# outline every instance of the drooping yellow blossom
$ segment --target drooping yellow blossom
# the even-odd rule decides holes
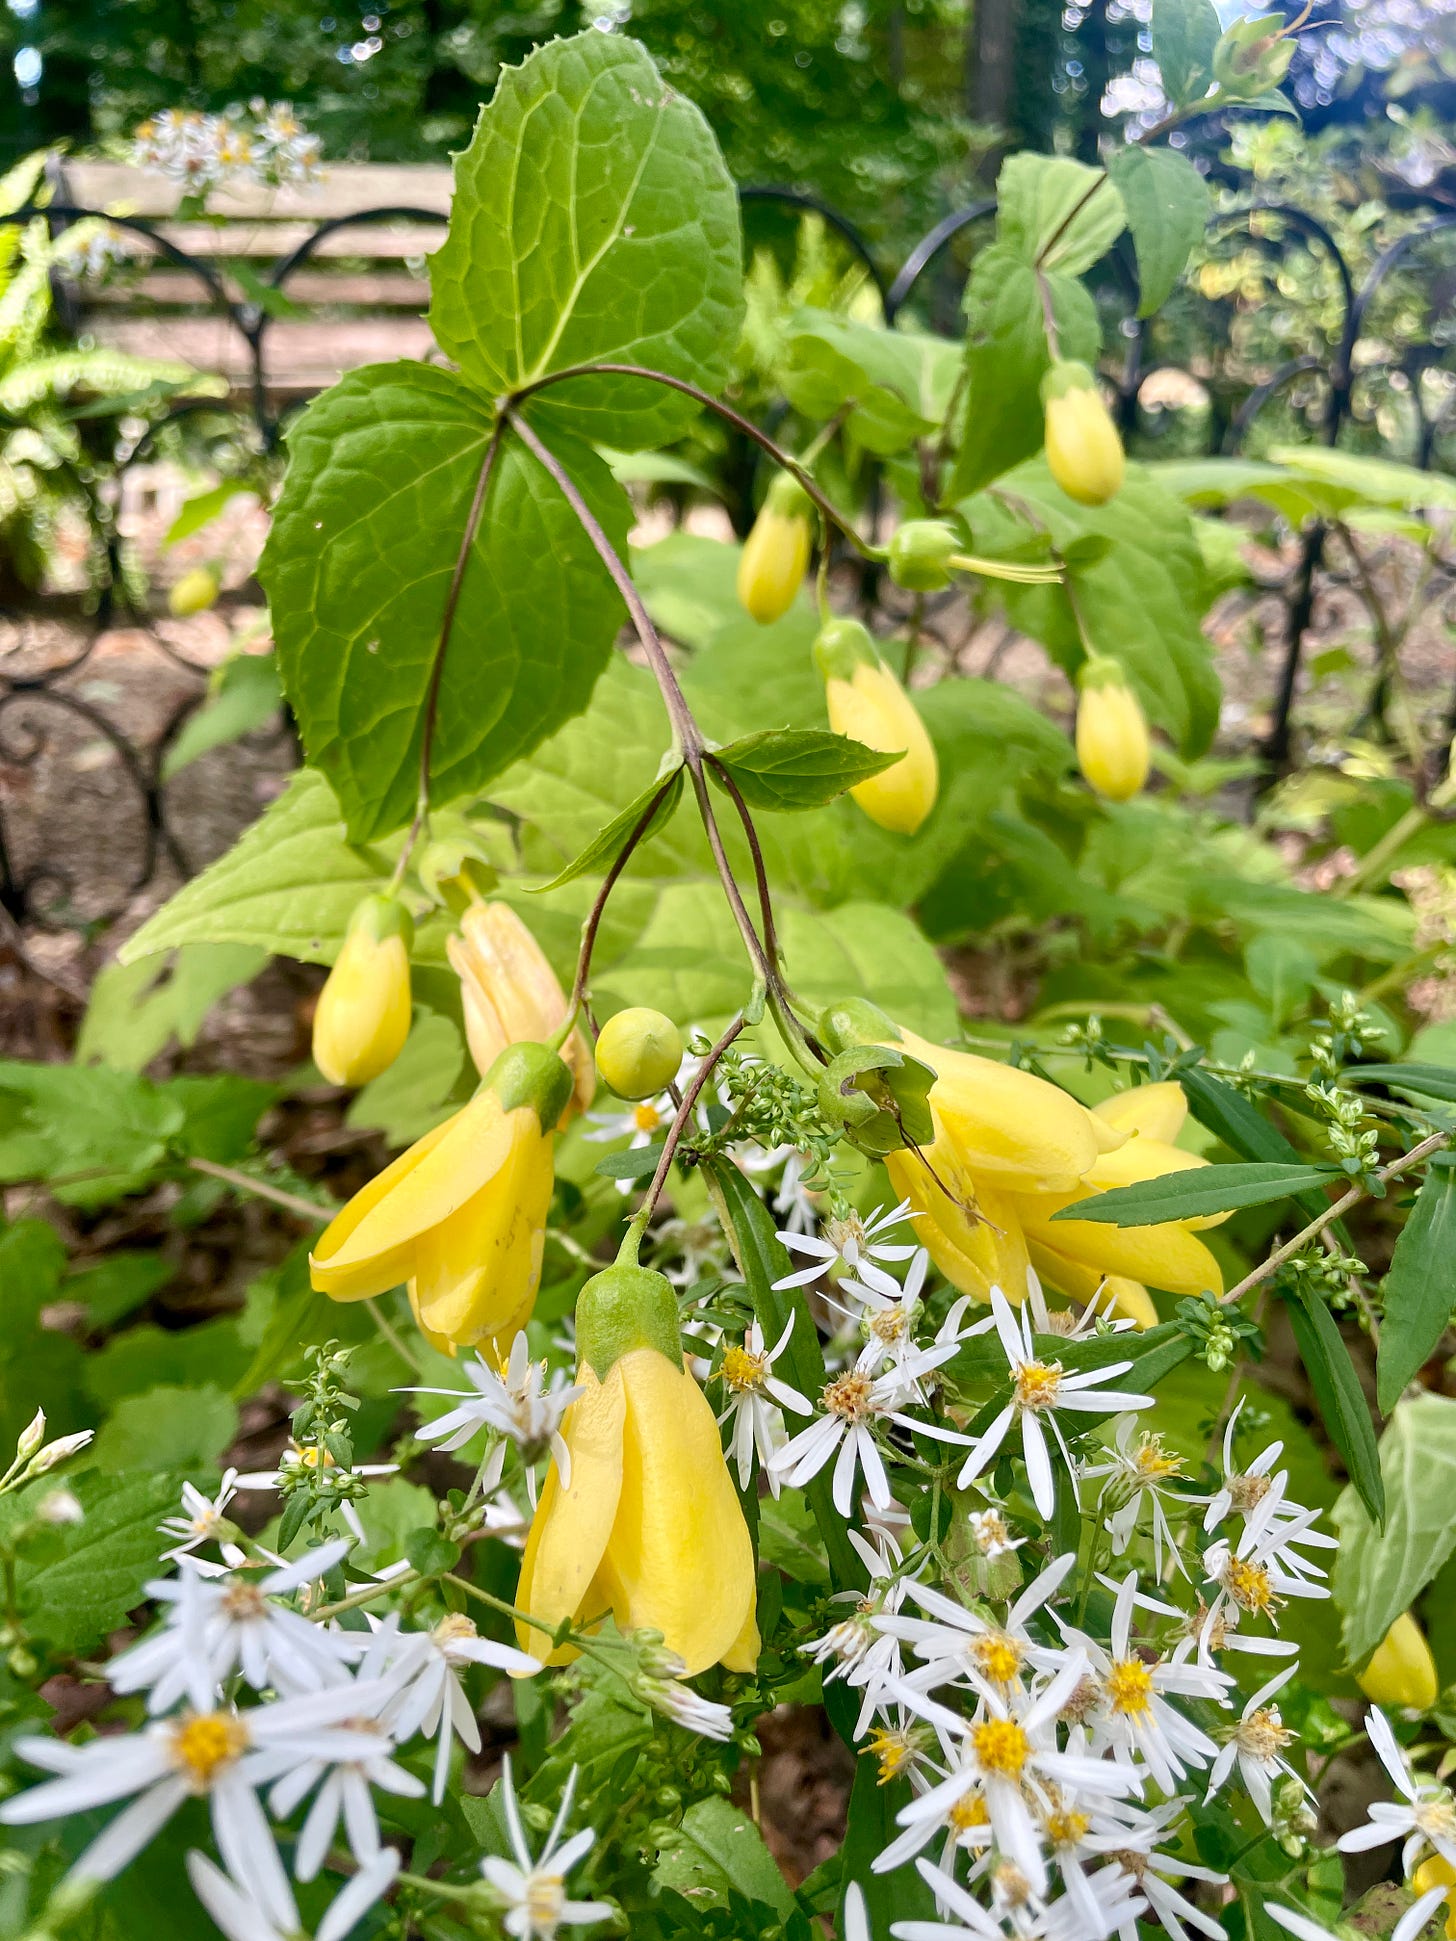
[[[626,1100],[644,1100],[662,1092],[676,1077],[683,1059],[683,1040],[677,1025],[666,1014],[649,1007],[630,1007],[613,1015],[602,1027],[596,1046],[596,1066],[613,1093]]]
[[[1060,488],[1081,505],[1098,506],[1105,504],[1119,492],[1125,478],[1125,456],[1121,440],[1088,366],[1074,361],[1062,361],[1052,366],[1041,383],[1045,415],[1045,450],[1048,467]]]
[[[509,1344],[533,1308],[540,1275],[546,1218],[553,1186],[553,1139],[571,1087],[571,1074],[558,1055],[539,1044],[516,1044],[502,1054],[469,1104],[421,1139],[351,1200],[323,1233],[310,1259],[313,1287],[341,1301],[367,1299],[406,1282],[421,1326],[441,1345]]]
[[[1433,1854],[1418,1866],[1410,1884],[1417,1899],[1438,1886],[1445,1887],[1446,1916],[1445,1933],[1448,1941],[1456,1941],[1456,1868],[1440,1854]]]
[[[867,630],[857,621],[842,618],[823,627],[814,644],[814,656],[826,683],[826,699],[831,729],[878,752],[904,751],[901,759],[849,790],[859,807],[878,825],[899,834],[914,834],[934,807],[938,790],[938,764],[934,746],[915,705],[889,668],[882,662]]]
[[[1084,779],[1100,796],[1120,803],[1134,798],[1146,784],[1151,764],[1151,745],[1147,722],[1140,703],[1117,663],[1107,656],[1088,661],[1081,674],[1075,734],[1078,763]]]
[[[577,1302],[578,1384],[584,1389],[563,1418],[562,1434],[571,1458],[566,1480],[553,1461],[529,1532],[516,1599],[519,1609],[554,1627],[564,1620],[590,1621],[610,1612],[620,1629],[654,1628],[692,1676],[719,1661],[731,1670],[752,1670],[758,1655],[753,1548],[737,1494],[729,1477],[712,1408],[683,1361],[674,1294],[664,1276],[621,1263],[588,1281]],[[540,1632],[518,1623],[518,1634],[539,1652]],[[576,1654],[570,1645],[560,1647],[548,1662],[564,1663]]]
[[[524,922],[506,902],[476,902],[461,916],[460,933],[447,939],[448,960],[460,979],[468,1046],[477,1071],[484,1077],[508,1045],[550,1040],[567,1016],[567,999],[545,955]],[[591,1050],[582,1032],[574,1027],[559,1052],[573,1074],[573,1086],[564,1110],[563,1122],[590,1106],[596,1086]]]
[[[408,1037],[412,1014],[409,949],[412,936],[411,918],[399,900],[382,894],[364,897],[351,914],[344,942],[319,997],[313,1022],[312,1051],[315,1064],[331,1084],[359,1086],[378,1076],[394,1062]]]
[[[1116,1149],[1100,1154],[1074,1190],[1034,1192],[1013,1187],[1008,1196],[1023,1233],[1033,1265],[1042,1279],[1085,1304],[1101,1290],[1124,1313],[1148,1326],[1157,1317],[1145,1289],[1150,1285],[1180,1295],[1223,1292],[1222,1270],[1194,1229],[1218,1224],[1227,1214],[1123,1228],[1109,1223],[1054,1218],[1063,1208],[1095,1195],[1208,1163],[1170,1143],[1186,1117],[1187,1101],[1176,1082],[1137,1087],[1100,1104],[1091,1115],[1126,1138]]]
[[[192,568],[175,582],[168,594],[168,609],[174,617],[186,617],[210,609],[217,600],[221,585],[219,576],[215,568],[205,565]]]
[[[776,621],[789,611],[805,577],[812,552],[811,502],[793,475],[782,472],[775,477],[742,550],[737,577],[737,593],[740,604],[760,625]]]
[[[1440,1688],[1435,1662],[1424,1632],[1409,1611],[1396,1618],[1363,1670],[1357,1673],[1357,1681],[1365,1695],[1379,1705],[1427,1711],[1435,1704]]]

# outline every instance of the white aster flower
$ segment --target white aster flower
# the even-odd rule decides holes
[[[321,1445],[290,1442],[283,1452],[277,1467],[273,1470],[241,1473],[235,1476],[235,1489],[239,1494],[254,1491],[280,1491],[301,1471],[323,1468],[330,1477],[367,1479],[392,1475],[398,1472],[399,1464],[356,1464],[344,1469]],[[362,1543],[366,1540],[364,1528],[354,1504],[347,1495],[339,1495],[335,1505],[355,1540]]]
[[[1123,1849],[1112,1856],[1131,1878],[1147,1903],[1142,1921],[1155,1920],[1177,1941],[1188,1941],[1187,1926],[1195,1928],[1211,1941],[1226,1941],[1227,1931],[1222,1924],[1197,1907],[1174,1883],[1190,1881],[1221,1885],[1227,1877],[1214,1870],[1171,1857],[1160,1851],[1145,1852],[1139,1849]],[[1139,1941],[1139,1923],[1130,1916],[1118,1927],[1120,1941]],[[1183,1801],[1173,1802],[1174,1811],[1182,1813]]]
[[[972,1539],[981,1556],[990,1561],[1011,1553],[1023,1546],[1027,1539],[1012,1537],[1000,1508],[990,1507],[985,1510],[968,1513],[967,1522]]]
[[[227,1941],[295,1941],[298,1925],[296,1912],[285,1933],[278,1928],[250,1886],[232,1878],[195,1849],[186,1856],[187,1871],[195,1893]],[[360,1868],[338,1894],[315,1931],[314,1941],[342,1941],[370,1906],[388,1889],[400,1867],[397,1851],[386,1847],[369,1866]]]
[[[1298,1668],[1291,1664],[1257,1690],[1244,1706],[1240,1720],[1213,1762],[1205,1804],[1221,1789],[1237,1761],[1241,1781],[1267,1826],[1273,1822],[1272,1782],[1279,1774],[1292,1778],[1308,1796],[1309,1788],[1282,1756],[1285,1748],[1295,1741],[1297,1735],[1283,1724],[1278,1707],[1269,1703]]]
[[[1107,1510],[1106,1526],[1111,1536],[1113,1556],[1123,1555],[1145,1511],[1150,1512],[1156,1578],[1162,1579],[1165,1552],[1179,1572],[1187,1573],[1169,1521],[1166,1504],[1187,1509],[1192,1500],[1178,1493],[1175,1485],[1184,1480],[1182,1458],[1168,1449],[1157,1434],[1139,1430],[1135,1415],[1125,1415],[1116,1422],[1113,1451],[1106,1461],[1079,1468],[1080,1480],[1104,1480],[1101,1501]]]
[[[1235,1464],[1234,1443],[1238,1422],[1245,1400],[1241,1398],[1231,1415],[1225,1430],[1222,1447],[1223,1481],[1208,1501],[1203,1527],[1207,1533],[1232,1513],[1249,1516],[1261,1505],[1273,1486],[1271,1473],[1282,1451],[1283,1441],[1276,1441],[1263,1450],[1244,1471]]]
[[[864,1694],[854,1737],[862,1736],[875,1712],[881,1708],[887,1694],[895,1691],[903,1672],[900,1641],[890,1623],[900,1610],[912,1582],[904,1574],[904,1556],[892,1534],[881,1528],[875,1545],[852,1528],[846,1534],[870,1575],[869,1590],[839,1592],[829,1601],[853,1603],[853,1613],[832,1625],[827,1633],[799,1648],[824,1670],[824,1685],[840,1678]]]
[[[788,1250],[809,1257],[810,1263],[773,1284],[777,1290],[809,1284],[838,1269],[856,1275],[866,1266],[911,1260],[918,1250],[914,1242],[887,1242],[882,1236],[903,1225],[911,1212],[908,1198],[888,1210],[878,1205],[867,1218],[852,1210],[841,1218],[830,1218],[820,1234],[792,1224],[777,1235]]]
[[[238,1712],[230,1708],[182,1713],[136,1733],[101,1737],[79,1747],[50,1738],[22,1738],[15,1747],[26,1760],[58,1776],[0,1804],[0,1821],[12,1825],[37,1823],[130,1799],[74,1864],[71,1876],[101,1882],[113,1878],[142,1850],[190,1797],[207,1797],[218,1851],[235,1879],[247,1879],[267,1916],[290,1933],[298,1925],[292,1894],[256,1791],[278,1768],[311,1757],[328,1759],[368,1755],[371,1741],[347,1722],[384,1695],[351,1684]]]
[[[472,1620],[462,1614],[450,1613],[428,1632],[400,1632],[396,1613],[377,1627],[385,1636],[379,1652],[398,1688],[384,1711],[383,1720],[398,1741],[407,1741],[417,1732],[437,1738],[433,1798],[437,1805],[443,1799],[454,1735],[472,1752],[479,1752],[482,1743],[478,1722],[461,1684],[461,1674],[472,1662],[530,1677],[542,1669],[541,1661],[511,1646],[480,1637]]]
[[[904,1406],[907,1386],[955,1353],[954,1343],[918,1352],[903,1365],[873,1378],[855,1369],[828,1381],[820,1397],[824,1412],[774,1455],[772,1466],[794,1487],[801,1487],[834,1459],[832,1498],[841,1515],[851,1515],[856,1468],[862,1469],[871,1501],[882,1510],[894,1500],[873,1430],[878,1424],[893,1423],[937,1440],[964,1445],[969,1439],[961,1433],[907,1416]]]
[[[1327,1585],[1313,1581],[1297,1568],[1291,1571],[1281,1567],[1280,1559],[1288,1559],[1293,1538],[1290,1524],[1280,1522],[1270,1526],[1250,1519],[1233,1544],[1220,1540],[1205,1550],[1202,1561],[1206,1582],[1218,1586],[1210,1608],[1210,1620],[1230,1610],[1266,1617],[1277,1626],[1277,1612],[1289,1597],[1325,1598],[1331,1594]],[[1312,1510],[1303,1513],[1294,1530],[1314,1520],[1319,1512]]]
[[[1443,1883],[1422,1894],[1397,1922],[1391,1933],[1390,1941],[1415,1941],[1439,1907],[1448,1890]],[[1334,1931],[1300,1912],[1275,1904],[1265,1903],[1265,1910],[1279,1925],[1302,1941],[1341,1941]]]
[[[398,1797],[417,1798],[426,1792],[423,1782],[394,1761],[395,1739],[376,1714],[393,1696],[392,1684],[374,1681],[374,1673],[383,1670],[387,1652],[377,1649],[382,1634],[376,1634],[360,1670],[361,1689],[377,1695],[376,1713],[362,1712],[347,1721],[369,1749],[342,1755],[308,1755],[275,1776],[269,1798],[269,1808],[276,1820],[287,1819],[315,1786],[319,1787],[299,1835],[293,1860],[294,1877],[303,1882],[317,1877],[342,1822],[348,1845],[360,1868],[374,1866],[383,1850],[373,1798],[373,1788]]]
[[[766,1472],[772,1494],[779,1495],[782,1475],[771,1465],[788,1441],[781,1410],[786,1408],[801,1416],[813,1413],[808,1399],[773,1373],[775,1363],[788,1343],[796,1321],[793,1312],[772,1350],[766,1350],[761,1323],[755,1318],[745,1335],[741,1346],[728,1346],[717,1374],[730,1395],[727,1406],[717,1419],[720,1426],[733,1419],[728,1452],[737,1469],[741,1488],[749,1487],[755,1451]]]
[[[643,1672],[633,1683],[633,1688],[656,1711],[684,1729],[719,1742],[726,1742],[732,1737],[733,1727],[731,1709],[728,1705],[706,1699],[683,1680],[687,1666],[680,1656],[661,1646],[645,1658]]]
[[[920,1709],[924,1693],[946,1683],[991,1687],[1000,1693],[1018,1687],[1026,1667],[1055,1673],[1067,1662],[1068,1650],[1039,1643],[1028,1629],[1030,1619],[1051,1600],[1075,1564],[1075,1552],[1068,1552],[1044,1568],[1008,1607],[1004,1623],[998,1624],[925,1584],[910,1585],[911,1594],[928,1616],[924,1619],[891,1614],[880,1620],[882,1628],[912,1644],[923,1665],[905,1679],[895,1695],[913,1709]]]
[[[1371,1744],[1400,1795],[1401,1801],[1372,1803],[1367,1824],[1345,1833],[1335,1843],[1342,1852],[1362,1851],[1403,1838],[1402,1867],[1408,1879],[1428,1846],[1451,1866],[1456,1867],[1456,1803],[1448,1789],[1433,1779],[1416,1780],[1383,1712],[1372,1706],[1366,1716],[1366,1728]]]
[[[899,1941],[959,1941],[968,1933],[985,1941],[1005,1941],[1008,1934],[1016,1941],[1104,1941],[1126,1921],[1133,1921],[1143,1905],[1127,1876],[1112,1866],[1088,1878],[1088,1891],[1079,1904],[1068,1898],[1046,1902],[1012,1864],[1000,1862],[993,1881],[994,1914],[980,1905],[947,1871],[922,1858],[916,1867],[934,1893],[942,1909],[958,1917],[956,1921],[909,1921],[892,1924],[891,1933]]]
[[[497,1372],[478,1354],[463,1369],[475,1392],[418,1387],[400,1392],[451,1397],[461,1404],[417,1431],[417,1441],[439,1444],[446,1453],[459,1449],[483,1428],[503,1438],[482,1471],[481,1488],[488,1493],[498,1483],[508,1442],[519,1448],[526,1470],[528,1495],[535,1504],[535,1464],[548,1454],[555,1458],[564,1488],[570,1481],[570,1453],[560,1433],[560,1423],[572,1401],[583,1391],[559,1368],[548,1383],[548,1363],[532,1361],[526,1333],[516,1333],[508,1361]]]
[[[503,1910],[502,1927],[516,1941],[553,1941],[559,1928],[589,1924],[610,1917],[615,1910],[606,1903],[569,1900],[564,1878],[594,1845],[595,1835],[589,1827],[561,1841],[574,1794],[578,1769],[571,1771],[552,1830],[539,1856],[532,1857],[521,1822],[514,1789],[510,1758],[505,1756],[500,1784],[503,1808],[515,1861],[489,1855],[481,1861],[481,1870],[498,1897]]]
[[[1098,1701],[1091,1723],[1095,1741],[1145,1765],[1165,1794],[1172,1794],[1190,1766],[1205,1767],[1216,1757],[1216,1744],[1168,1699],[1202,1699],[1222,1703],[1233,1680],[1223,1672],[1132,1647],[1131,1626],[1137,1592],[1137,1574],[1131,1571],[1119,1586],[1110,1629],[1110,1651],[1073,1627],[1062,1625],[1065,1636],[1084,1651],[1097,1681]]]
[[[1067,1374],[1059,1362],[1039,1360],[1034,1350],[1031,1315],[1023,1308],[1018,1318],[999,1288],[992,1287],[990,1297],[995,1328],[1008,1361],[1012,1382],[1012,1397],[981,1436],[974,1441],[957,1481],[962,1489],[989,1467],[1014,1424],[1019,1426],[1028,1479],[1035,1504],[1043,1516],[1050,1519],[1055,1509],[1055,1487],[1042,1419],[1048,1422],[1070,1470],[1072,1462],[1056,1415],[1063,1410],[1104,1414],[1151,1406],[1152,1396],[1105,1389],[1101,1385],[1134,1366],[1130,1360]]]
[[[216,1540],[225,1521],[225,1511],[235,1492],[238,1471],[230,1467],[223,1475],[216,1496],[209,1498],[189,1482],[184,1482],[181,1491],[181,1514],[164,1519],[158,1527],[161,1533],[176,1540],[173,1548],[163,1553],[165,1560],[174,1561],[205,1543]]]

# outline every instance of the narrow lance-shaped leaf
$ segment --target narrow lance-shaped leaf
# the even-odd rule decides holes
[[[821,807],[899,760],[903,751],[881,752],[840,734],[818,729],[761,730],[713,752],[709,761],[709,774],[722,785],[716,770],[727,770],[749,807],[771,810],[795,810]]]
[[[1431,1063],[1403,1062],[1397,1063],[1362,1065],[1350,1068],[1349,1077],[1356,1083],[1380,1083],[1392,1088],[1447,1102],[1456,1102],[1456,1069]]]
[[[1377,1399],[1383,1412],[1390,1413],[1405,1388],[1436,1349],[1456,1306],[1456,1165],[1433,1162],[1399,1237],[1384,1286],[1383,1313],[1377,1367]]]
[[[638,845],[662,830],[671,819],[681,799],[683,784],[683,770],[680,764],[666,779],[659,776],[622,811],[553,879],[540,887],[542,891],[554,890],[586,873],[604,873],[615,865],[635,833]]]
[[[1335,1169],[1298,1164],[1254,1162],[1179,1171],[1073,1203],[1055,1214],[1053,1219],[1101,1222],[1127,1227],[1190,1219],[1285,1199],[1343,1177]]]
[[[1267,1163],[1284,1162],[1292,1168],[1302,1163],[1295,1147],[1247,1099],[1224,1080],[1201,1068],[1195,1067],[1179,1072],[1179,1081],[1199,1122],[1245,1159]],[[1295,1202],[1308,1219],[1318,1218],[1327,1208],[1327,1199],[1316,1187],[1296,1191]]]
[[[1286,1306],[1299,1355],[1305,1367],[1323,1422],[1346,1464],[1355,1490],[1374,1521],[1383,1522],[1386,1502],[1378,1448],[1370,1413],[1347,1347],[1327,1306],[1313,1291],[1297,1285],[1285,1291]]]

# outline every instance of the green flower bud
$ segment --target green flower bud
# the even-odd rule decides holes
[[[913,520],[900,525],[891,537],[887,550],[890,576],[897,585],[912,591],[936,591],[950,583],[950,558],[961,549],[961,537],[948,522],[941,520]]]
[[[683,1359],[676,1298],[666,1277],[650,1269],[618,1263],[594,1276],[582,1287],[576,1306],[576,1337],[579,1360],[588,1363],[602,1382],[620,1356],[640,1347],[655,1348],[680,1370]]]
[[[1292,36],[1284,36],[1285,19],[1280,13],[1241,19],[1228,28],[1215,46],[1212,65],[1215,79],[1225,92],[1243,99],[1252,99],[1277,87],[1287,74],[1296,47]]]
[[[631,1007],[614,1015],[604,1026],[596,1043],[596,1066],[610,1089],[625,1100],[641,1100],[662,1091],[675,1079],[683,1057],[683,1042],[678,1026],[663,1013],[648,1007]]]

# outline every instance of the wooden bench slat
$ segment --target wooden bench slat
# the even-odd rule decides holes
[[[158,231],[178,247],[206,262],[218,257],[273,261],[290,253],[314,233],[315,224],[282,222],[271,224],[237,224],[218,228],[205,223],[157,224]],[[346,258],[393,261],[426,257],[441,245],[445,233],[443,225],[373,224],[353,226],[322,238],[313,254],[314,260]],[[136,238],[137,253],[146,255],[148,246],[143,239]]]
[[[269,324],[264,345],[269,388],[319,390],[361,364],[398,358],[424,358],[434,349],[429,326],[422,320],[393,317],[383,324],[363,320],[313,321],[275,320]],[[234,381],[251,376],[247,347],[238,332],[220,318],[192,317],[165,319],[99,317],[90,321],[89,332],[100,344],[138,356],[186,361],[201,371],[216,372]]]
[[[275,221],[302,218],[310,224],[380,206],[406,206],[448,213],[452,186],[451,170],[445,165],[328,164],[315,184],[274,188],[253,184],[230,184],[209,193],[208,209],[230,221],[248,218]],[[61,176],[71,200],[98,209],[125,203],[128,212],[147,218],[172,216],[178,205],[180,186],[157,172],[122,163],[66,161]]]
[[[428,280],[402,272],[351,273],[344,270],[334,274],[304,269],[288,280],[285,294],[300,305],[330,304],[420,311],[428,306],[430,294]],[[197,278],[185,271],[170,269],[150,272],[137,280],[86,287],[83,300],[88,309],[134,309],[141,302],[195,311],[207,298]],[[230,292],[240,301],[247,293],[235,288]]]

